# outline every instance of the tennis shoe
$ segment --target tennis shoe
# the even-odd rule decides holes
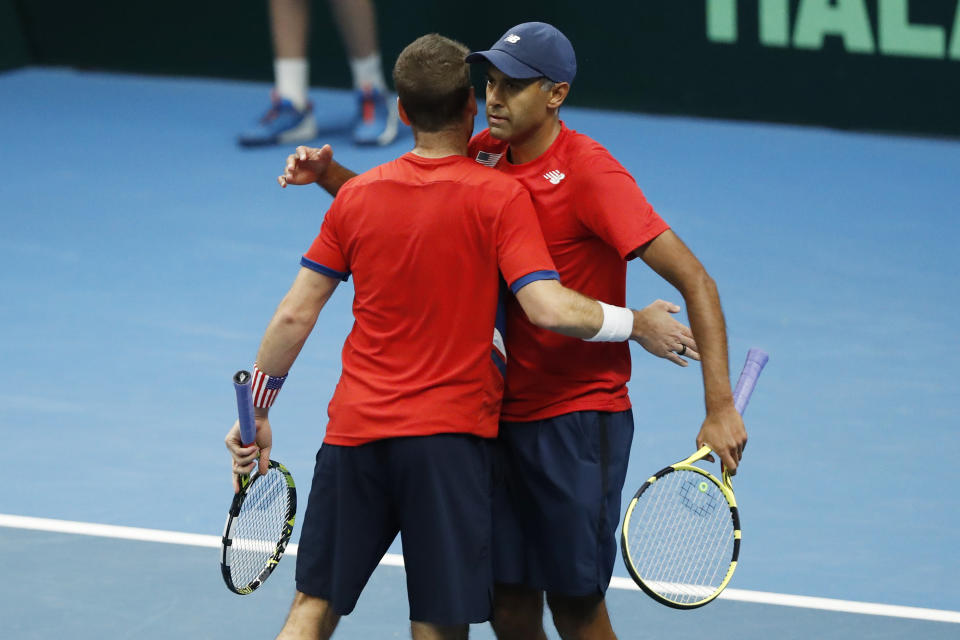
[[[354,142],[363,145],[387,145],[394,141],[397,136],[399,120],[395,97],[375,89],[367,88],[356,92],[359,105],[359,118],[353,133]]]
[[[317,124],[314,116],[312,103],[308,103],[303,110],[298,110],[289,100],[280,98],[274,91],[271,95],[271,107],[260,119],[256,125],[240,134],[237,142],[242,146],[259,146],[307,142],[317,138]]]

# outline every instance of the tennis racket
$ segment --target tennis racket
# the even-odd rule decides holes
[[[635,494],[626,510],[621,533],[621,551],[628,572],[641,589],[660,603],[677,609],[692,609],[705,605],[717,597],[729,583],[737,566],[741,537],[739,514],[729,474],[724,470],[721,481],[708,472],[694,465],[712,452],[709,446],[705,446],[688,458],[661,470],[648,479]],[[744,411],[768,357],[761,349],[751,349],[734,391],[734,404],[740,415]]]
[[[296,510],[296,492],[293,478],[287,469],[278,462],[270,460],[267,473],[260,475],[256,469],[250,476],[240,476],[240,491],[232,499],[222,538],[221,569],[225,585],[236,594],[244,595],[252,592],[266,580],[279,562],[293,532]],[[256,433],[251,386],[252,375],[246,371],[238,371],[233,378],[236,393],[242,444],[246,447],[255,442]]]

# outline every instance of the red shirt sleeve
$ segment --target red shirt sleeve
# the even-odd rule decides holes
[[[514,292],[526,284],[535,280],[560,278],[547,248],[531,198],[526,190],[518,186],[516,192],[503,208],[499,220],[496,237],[499,267],[504,279]]]
[[[344,251],[339,236],[338,222],[339,200],[335,199],[323,220],[320,232],[301,260],[301,265],[329,277],[345,280],[349,277],[350,270],[349,263]]]
[[[669,226],[654,210],[633,178],[613,157],[606,153],[591,155],[580,174],[575,194],[577,201],[574,208],[582,223],[620,253],[623,258],[628,259],[633,251],[667,230]]]

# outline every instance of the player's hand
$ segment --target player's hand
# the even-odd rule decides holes
[[[634,310],[634,329],[631,338],[653,355],[666,359],[680,366],[688,366],[684,356],[699,361],[700,357],[692,332],[689,328],[676,320],[672,315],[677,313],[682,309],[678,305],[661,300],[656,300],[641,311]]]
[[[234,492],[238,492],[240,487],[239,476],[251,474],[255,467],[255,462],[259,457],[259,473],[264,474],[269,470],[270,451],[272,447],[272,432],[269,420],[265,417],[256,416],[256,439],[254,444],[244,448],[241,439],[239,421],[236,421],[225,437],[225,444],[232,457],[232,468]]]
[[[698,449],[706,444],[719,456],[724,469],[728,471],[731,476],[735,475],[747,442],[747,435],[742,418],[736,410],[731,402],[728,407],[710,412],[706,416],[696,440],[696,445]],[[712,463],[715,458],[711,455],[704,458]]]
[[[331,146],[327,144],[320,148],[316,148],[304,146],[298,146],[293,154],[288,156],[284,173],[278,177],[278,182],[284,189],[288,184],[297,185],[305,185],[317,182],[324,174],[330,165],[333,157],[333,151]]]

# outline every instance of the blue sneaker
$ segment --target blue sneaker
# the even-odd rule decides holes
[[[313,113],[312,103],[308,103],[302,111],[295,108],[289,100],[280,98],[274,91],[271,95],[272,106],[259,121],[257,125],[241,133],[238,137],[238,143],[242,146],[258,146],[307,142],[317,137],[317,125]]]
[[[399,118],[394,96],[386,95],[375,89],[365,89],[357,92],[357,97],[359,104],[359,119],[353,133],[354,143],[366,145],[387,145],[394,141],[398,132]]]

